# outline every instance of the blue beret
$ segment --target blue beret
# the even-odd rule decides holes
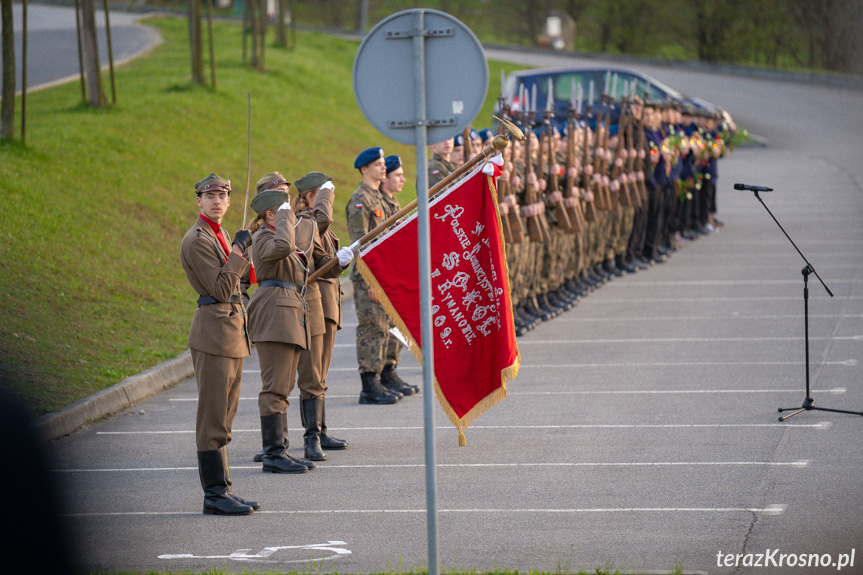
[[[400,156],[396,155],[392,155],[385,158],[386,168],[387,173],[391,173],[398,169],[402,166],[402,162]]]
[[[463,146],[464,144],[463,133],[459,133],[454,136],[454,146]]]
[[[380,147],[372,147],[374,148],[369,148],[361,152],[357,157],[354,163],[354,168],[358,169],[371,163],[381,158],[385,157],[384,150]]]
[[[480,137],[478,131],[472,128],[470,128],[470,136],[471,140],[477,139]]]
[[[485,141],[494,137],[494,132],[489,128],[484,128],[478,132],[482,140]]]
[[[613,124],[609,126],[609,137],[612,137],[618,134],[619,130],[619,124]]]

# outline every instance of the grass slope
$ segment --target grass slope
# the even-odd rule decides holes
[[[358,151],[376,145],[402,156],[409,180],[400,199],[405,205],[414,195],[415,150],[382,137],[363,117],[354,98],[350,75],[358,43],[315,33],[299,33],[296,51],[268,48],[265,73],[242,67],[240,26],[232,22],[215,23],[217,88],[213,90],[190,85],[186,20],[168,17],[147,20],[162,33],[166,43],[116,73],[118,105],[98,111],[81,106],[78,82],[28,94],[27,144],[0,144],[0,189],[4,203],[0,216],[0,291],[3,295],[0,334],[0,385],[23,399],[39,415],[56,410],[183,351],[196,300],[179,263],[179,242],[197,215],[193,184],[212,171],[233,180],[233,204],[223,224],[232,233],[241,227],[247,146],[247,91],[252,97],[252,186],[261,175],[276,169],[294,180],[311,169],[332,174],[336,185],[336,232],[346,240],[344,205],[360,178],[351,165]],[[488,126],[501,66],[493,63],[488,73],[492,85],[476,127]],[[393,78],[381,78],[382,92]]]

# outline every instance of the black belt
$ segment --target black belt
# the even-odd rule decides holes
[[[295,291],[304,296],[306,286],[285,281],[272,279],[268,279],[266,280],[258,280],[258,287],[280,287]]]
[[[222,302],[214,297],[209,295],[205,296],[200,296],[197,301],[198,306],[209,305],[220,303],[242,303],[242,297],[238,295],[231,296],[231,298],[226,302]]]

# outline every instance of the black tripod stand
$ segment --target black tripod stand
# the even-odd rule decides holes
[[[783,421],[804,411],[816,410],[852,414],[863,416],[863,412],[859,412],[819,407],[815,407],[810,391],[810,371],[809,348],[808,301],[809,294],[808,285],[808,278],[810,274],[814,274],[830,296],[834,297],[833,293],[820,277],[814,268],[799,249],[782,226],[763,201],[757,190],[751,190],[773,219],[803,259],[807,264],[802,270],[804,285],[803,293],[804,297],[805,343],[806,387],[806,396],[801,406],[789,408],[779,408],[777,412],[794,411],[787,415],[779,417],[779,421]],[[752,189],[748,187],[743,189]]]

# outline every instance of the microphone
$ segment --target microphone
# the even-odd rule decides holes
[[[740,183],[734,183],[734,189],[739,190],[746,190],[756,192],[769,192],[774,190],[768,187],[749,185],[744,184]]]

